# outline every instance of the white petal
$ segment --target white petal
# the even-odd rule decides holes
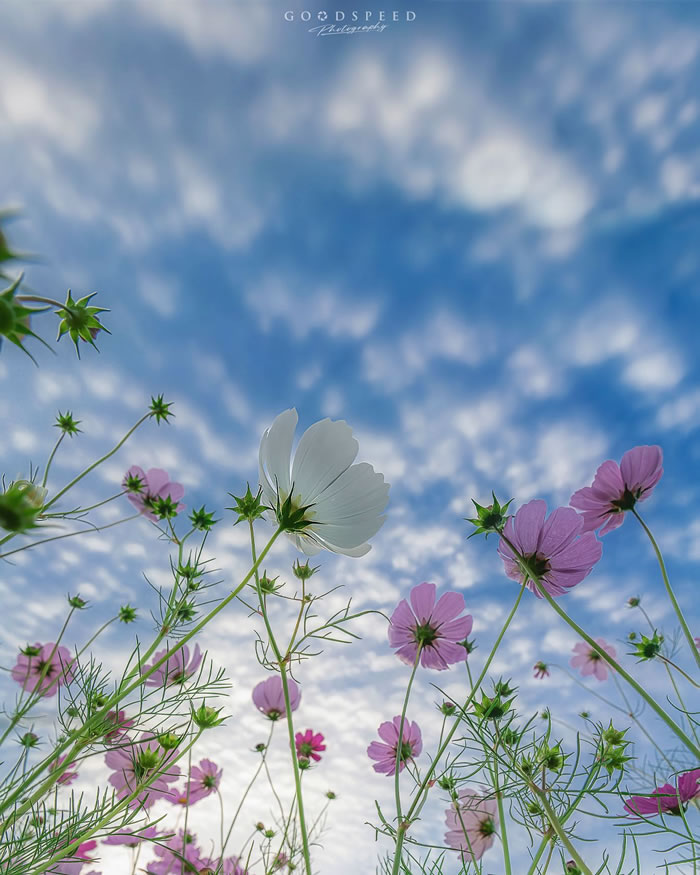
[[[292,470],[292,478],[295,496],[299,495],[305,505],[314,502],[318,495],[336,481],[339,476],[351,466],[358,453],[359,445],[352,435],[352,431],[345,421],[333,421],[325,419],[311,426],[303,435],[296,450]]]
[[[318,497],[313,509],[313,518],[321,523],[335,524],[350,520],[358,516],[375,516],[381,513],[388,503],[389,485],[385,482],[382,474],[375,472],[372,466],[367,463],[359,463],[352,466],[346,471]]]
[[[292,408],[278,415],[271,426],[264,433],[260,445],[259,458],[260,481],[263,488],[268,502],[274,503],[278,488],[283,500],[289,494],[290,486],[290,465],[292,441],[298,420],[297,411]]]

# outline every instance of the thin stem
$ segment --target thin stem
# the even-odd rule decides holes
[[[626,696],[622,687],[614,672],[611,674],[617,689],[627,708],[627,715],[632,719],[648,740],[670,767],[673,771],[674,765],[662,749],[644,726],[642,722],[635,716],[630,703]]]
[[[510,856],[505,815],[502,794],[499,787],[498,778],[498,764],[496,759],[494,759],[493,777],[494,783],[494,789],[496,796],[499,814],[499,821],[501,825],[501,836],[503,851],[505,875],[512,875]]]
[[[42,303],[62,309],[65,307],[65,303],[58,302],[54,299],[36,295],[18,295],[14,300],[29,303]]]
[[[110,528],[132,520],[137,518],[141,514],[137,514],[97,527],[93,527],[51,537],[37,541],[32,542],[21,547],[0,554],[0,560],[12,555],[45,543],[85,534],[103,531]]]
[[[554,810],[551,806],[546,795],[536,785],[532,784],[531,788],[536,792],[544,810],[553,829],[564,846],[584,875],[592,875],[591,871],[586,865],[576,850],[563,828]]]
[[[633,688],[693,754],[696,758],[700,759],[700,749],[673,720],[641,686],[641,685],[624,670],[621,665],[602,648],[557,604],[555,600],[540,583],[536,581],[539,592],[555,611],[589,646]]]
[[[632,507],[632,512],[637,519],[650,540],[658,561],[666,590],[696,663],[697,666],[700,670],[700,651],[695,644],[694,640],[674,593],[670,583],[661,551],[652,533],[636,509]]]
[[[65,432],[62,431],[54,446],[48,458],[41,485],[42,487],[46,487],[49,471],[55,455],[65,436]]]

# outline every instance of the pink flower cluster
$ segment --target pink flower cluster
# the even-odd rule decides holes
[[[140,514],[155,522],[159,519],[154,510],[159,499],[170,499],[178,514],[186,506],[179,501],[184,495],[184,488],[181,484],[170,481],[168,473],[164,469],[152,468],[145,472],[140,466],[132,466],[127,472],[122,482],[122,488],[127,490],[127,498]]]

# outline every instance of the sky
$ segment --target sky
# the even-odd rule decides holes
[[[296,407],[302,431],[320,418],[347,419],[360,442],[360,454],[392,483],[386,522],[363,559],[322,556],[319,587],[345,586],[325,603],[387,612],[423,579],[463,593],[474,620],[478,667],[516,595],[490,540],[466,539],[471,498],[543,498],[554,507],[590,481],[599,463],[639,444],[661,444],[665,476],[644,511],[665,553],[678,598],[700,629],[696,593],[700,545],[697,478],[700,428],[698,248],[700,181],[700,6],[683,2],[458,2],[415,0],[415,20],[391,22],[381,31],[318,35],[318,14],[329,6],[285,0],[65,0],[4,0],[0,33],[0,158],[3,204],[21,207],[23,215],[5,230],[16,248],[42,256],[26,268],[30,287],[50,297],[97,292],[110,332],[78,360],[64,339],[53,354],[29,341],[40,367],[6,344],[0,352],[1,467],[8,479],[44,462],[56,436],[51,424],[58,410],[72,409],[84,430],[58,454],[49,487],[54,489],[111,446],[144,411],[152,394],[164,393],[177,415],[169,427],[147,424],[75,494],[83,504],[111,495],[130,464],[164,467],[185,489],[188,509],[206,503],[222,518],[209,543],[225,588],[247,571],[247,541],[224,508],[256,477],[259,436],[281,410]],[[329,788],[338,794],[317,859],[319,871],[341,875],[375,871],[374,798],[390,806],[391,782],[373,773],[364,752],[381,722],[399,713],[407,675],[386,644],[386,624],[376,614],[363,622],[361,642],[331,648],[299,669],[303,693],[299,723],[325,733],[329,752],[309,779],[308,808],[318,812]],[[9,665],[26,641],[51,640],[65,613],[65,593],[79,591],[92,605],[68,630],[75,644],[126,600],[140,607],[139,637],[150,635],[154,597],[146,582],[168,585],[168,551],[142,519],[99,536],[90,535],[19,554],[0,574],[4,615],[0,663]],[[565,605],[586,629],[625,650],[624,638],[641,622],[624,604],[638,595],[655,623],[671,636],[674,624],[649,544],[630,521],[605,539],[603,561]],[[230,720],[201,751],[224,765],[224,796],[235,806],[239,776],[255,768],[250,749],[266,728],[250,702],[251,687],[266,674],[255,661],[253,625],[240,608],[218,618],[202,643],[231,679]],[[553,703],[572,726],[586,694],[559,673],[542,683],[530,676],[535,660],[566,665],[576,638],[545,605],[527,598],[492,669],[517,680],[523,714]],[[434,750],[439,725],[434,682],[458,698],[467,686],[457,669],[446,677],[419,675],[412,705]],[[133,629],[119,627],[106,634],[97,652],[115,668],[133,642]],[[445,803],[434,799],[418,834],[441,838]],[[288,580],[295,553],[290,543],[275,553],[268,570]],[[266,818],[271,798],[262,786],[254,791],[249,822]],[[199,837],[215,835],[216,808],[201,802]],[[125,871],[125,858],[115,849],[97,867],[106,875]],[[661,674],[642,666],[644,684],[663,697]],[[494,848],[484,871],[500,875],[503,861]],[[127,513],[126,501],[103,510],[105,522]],[[45,316],[42,333],[50,342],[56,326]],[[284,771],[284,744],[277,738],[276,761]],[[591,696],[590,711],[606,718]]]

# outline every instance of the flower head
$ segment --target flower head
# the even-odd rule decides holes
[[[400,602],[392,614],[388,631],[389,644],[396,649],[396,655],[405,663],[413,666],[420,646],[420,662],[424,667],[439,670],[447,669],[452,664],[464,661],[467,653],[462,643],[471,632],[473,623],[471,615],[459,616],[466,608],[463,595],[453,592],[445,592],[436,603],[436,585],[425,582],[413,588],[409,596],[411,605],[405,599]]]
[[[656,788],[652,794],[632,797],[626,801],[624,806],[628,813],[638,816],[652,816],[664,814],[679,815],[687,808],[687,804],[694,799],[700,797],[700,767],[678,776],[676,787],[669,783]]]
[[[498,821],[497,800],[483,797],[470,787],[459,792],[458,797],[446,811],[446,826],[445,843],[450,847],[460,851],[463,861],[477,861],[493,844]]]
[[[44,696],[49,697],[56,695],[59,687],[72,679],[73,673],[71,653],[67,648],[53,643],[43,644],[37,643],[22,650],[11,673],[12,678],[21,685],[24,690]]]
[[[132,744],[109,750],[105,756],[105,764],[113,771],[108,780],[116,789],[116,795],[120,800],[132,796],[141,786],[146,784],[129,803],[130,808],[150,808],[158,798],[171,798],[175,792],[169,785],[175,782],[180,774],[179,766],[169,762],[170,756],[150,734],[144,733],[141,740]]]
[[[148,864],[147,872],[152,875],[178,875],[182,872],[197,873],[207,865],[201,849],[197,844],[197,837],[190,832],[180,829],[177,835],[173,836],[167,841],[157,844],[154,848],[154,852],[159,859]]]
[[[6,490],[0,493],[0,528],[15,533],[20,533],[38,527],[36,521],[42,509],[47,493],[46,489],[26,480],[17,480],[10,484]]]
[[[321,760],[320,753],[327,749],[324,743],[324,736],[319,733],[314,734],[311,729],[307,729],[304,733],[298,732],[295,737],[296,749],[298,757],[310,758],[317,762]]]
[[[46,875],[79,875],[85,864],[94,860],[90,854],[97,846],[97,841],[91,840],[82,843],[68,856],[54,864]]]
[[[275,675],[256,685],[253,691],[252,696],[254,703],[260,712],[273,721],[278,719],[286,714],[285,702],[282,682],[279,676]],[[291,711],[295,711],[300,703],[301,692],[294,679],[288,678],[288,687]]]
[[[219,786],[223,772],[215,763],[207,759],[200,760],[199,766],[193,766],[190,771],[189,779],[186,787],[185,794],[190,805],[216,792]]]
[[[574,668],[578,668],[583,677],[593,675],[600,681],[604,681],[607,679],[609,668],[602,656],[593,648],[585,642],[579,642],[574,646],[573,651],[575,655],[570,659],[570,665]],[[599,647],[615,659],[616,651],[615,647],[609,644],[602,638],[596,638],[595,640]]]
[[[637,502],[647,500],[663,473],[663,455],[660,446],[639,446],[625,452],[619,465],[611,460],[604,461],[597,471],[591,486],[581,488],[572,495],[570,502],[571,506],[581,511],[584,523],[583,528],[585,532],[597,530],[603,535],[622,525],[626,511],[632,510]]]
[[[292,462],[291,457],[292,443],[298,419],[296,410],[290,409],[280,414],[262,437],[259,453],[260,480],[266,504],[275,509],[277,518],[301,551],[308,555],[314,555],[322,549],[355,557],[365,555],[371,549],[367,541],[377,533],[386,518],[381,515],[388,501],[389,485],[368,463],[353,464],[358,452],[359,446],[346,422],[325,419],[314,424],[301,437]]]
[[[535,580],[552,596],[561,595],[580,582],[589,574],[602,555],[602,545],[592,533],[581,534],[583,527],[583,519],[571,508],[557,508],[545,519],[547,512],[546,503],[542,500],[532,500],[519,508],[514,517],[509,519],[504,528],[504,538],[500,541],[498,551],[504,563],[507,576],[522,583],[526,567],[528,579],[527,586],[537,597],[542,597]]]
[[[100,331],[111,333],[97,318],[98,314],[109,311],[104,308],[89,306],[89,302],[98,293],[93,293],[77,300],[72,298],[71,290],[68,290],[66,300],[62,308],[55,311],[60,318],[57,340],[67,333],[75,345],[78,358],[80,358],[79,340],[86,342],[97,348],[94,341]]]
[[[397,752],[399,745],[399,732],[401,725],[401,715],[394,717],[392,721],[388,721],[381,724],[378,729],[378,733],[382,741],[374,741],[367,747],[367,753],[370,759],[375,760],[373,767],[376,772],[383,773],[388,776],[395,774],[396,768]],[[399,771],[403,770],[408,762],[419,756],[422,750],[422,736],[418,724],[405,718],[401,735],[401,742],[399,754]]]
[[[546,663],[538,660],[533,667],[534,677],[538,679],[543,679],[550,676],[549,668]]]
[[[156,653],[151,664],[144,666],[144,672],[167,655],[167,660],[152,674],[144,681],[145,685],[154,687],[180,685],[184,683],[197,672],[204,658],[197,643],[191,656],[189,647],[185,644],[177,650],[169,654],[167,650],[163,650]]]
[[[78,776],[78,772],[73,770],[76,764],[75,762],[71,762],[62,770],[60,775],[57,779],[57,783],[63,786],[69,786]],[[60,768],[66,759],[65,754],[53,760],[49,765],[49,771],[53,772]]]
[[[170,482],[168,473],[162,469],[152,468],[145,472],[138,466],[132,466],[127,472],[121,485],[127,492],[127,498],[140,513],[155,522],[163,516],[167,508],[167,516],[171,516],[183,510],[185,506],[180,501],[184,494],[184,488],[180,483]]]

